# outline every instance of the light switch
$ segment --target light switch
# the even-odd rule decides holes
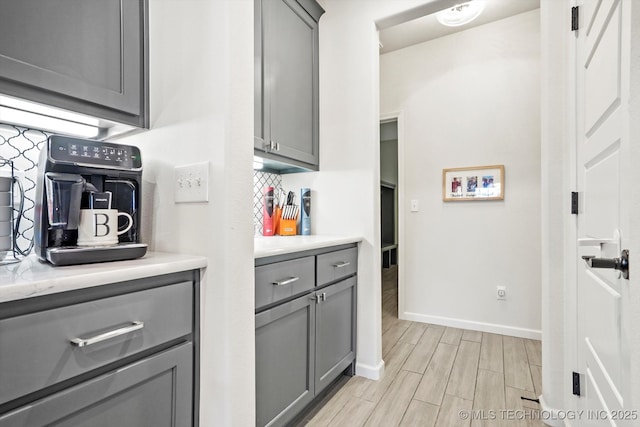
[[[204,202],[208,202],[208,190],[209,168],[209,162],[201,162],[187,165],[176,166],[174,170],[175,203]]]
[[[418,212],[419,210],[419,201],[416,199],[412,199],[411,202],[411,212]]]

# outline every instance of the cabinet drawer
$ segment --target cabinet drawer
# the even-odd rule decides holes
[[[185,343],[178,346],[72,387],[0,416],[0,427],[94,426],[192,426],[192,343]]]
[[[256,309],[275,302],[282,300],[313,288],[315,272],[314,256],[307,257],[260,266],[255,268],[255,301]]]
[[[352,275],[357,272],[357,248],[354,247],[317,256],[317,286],[321,286],[327,283]]]
[[[192,332],[193,316],[193,282],[183,282],[177,284],[96,300],[6,319],[0,321],[0,359],[2,367],[2,380],[0,384],[0,404],[52,385],[174,339],[186,336]],[[70,341],[79,338],[85,340],[109,332],[132,326],[136,322],[141,322],[142,328],[95,343],[82,346],[75,345]]]

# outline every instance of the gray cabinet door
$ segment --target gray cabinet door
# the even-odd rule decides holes
[[[254,0],[254,148],[262,152],[266,149],[266,143],[269,139],[269,136],[265,134],[264,117],[264,98],[263,94],[264,88],[264,77],[263,46],[264,42],[263,35],[263,19],[262,8],[263,0]]]
[[[308,295],[301,297],[263,312],[256,315],[256,328],[255,332],[256,346],[256,426],[283,426],[289,421],[313,399],[314,395],[313,373],[314,351],[315,301]]]
[[[315,371],[315,393],[317,394],[329,384],[347,368],[355,360],[356,314],[356,276],[345,280],[315,292],[322,297],[316,307],[316,348]]]
[[[256,131],[255,148],[262,150],[272,141],[278,147],[270,153],[275,156],[301,162],[308,166],[318,165],[318,22],[295,0],[260,0],[257,8],[262,8],[259,24],[262,38],[256,43],[256,53],[261,56],[261,62],[257,62],[258,72],[262,72],[262,80],[256,73],[256,84],[262,87],[261,105],[256,105]]]
[[[4,415],[0,416],[0,427],[36,427],[53,425],[61,427],[109,427],[113,426],[126,427],[180,427],[193,425],[192,398],[192,368],[193,352],[191,342],[179,346],[65,390]]]
[[[148,126],[146,90],[146,0],[58,0],[54,1],[38,0],[0,0],[0,93],[138,126]]]

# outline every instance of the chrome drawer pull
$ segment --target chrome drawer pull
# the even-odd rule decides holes
[[[299,277],[291,277],[291,278],[280,281],[273,282],[271,283],[275,286],[282,286],[290,284],[295,282],[299,280],[301,278]]]
[[[138,330],[142,329],[144,327],[144,323],[139,321],[134,321],[131,325],[118,329],[101,334],[87,339],[77,338],[71,339],[70,341],[73,346],[82,347],[88,346],[96,343],[117,337]]]
[[[340,262],[342,263],[332,265],[335,268],[342,268],[347,266],[351,264],[350,262]]]

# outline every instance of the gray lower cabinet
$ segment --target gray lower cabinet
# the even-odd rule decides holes
[[[148,127],[148,71],[147,56],[148,22],[147,0],[58,0],[54,1],[34,0],[0,0],[0,93],[139,127]]]
[[[283,425],[308,404],[314,398],[313,377],[313,369],[315,346],[315,303],[308,296],[304,296],[256,315],[256,422],[256,426]]]
[[[314,170],[318,170],[319,158],[319,139],[318,22],[324,10],[313,0],[255,0],[255,45],[256,61],[255,82],[254,147],[256,155],[275,162],[273,167],[286,170],[287,165]],[[274,166],[281,161],[285,166]]]
[[[265,261],[256,267],[256,314],[255,318],[256,388],[256,426],[282,426],[290,422],[328,386],[346,370],[352,375],[356,355],[357,247],[350,247],[342,250],[321,250],[316,253],[294,255],[294,259],[278,259],[274,262]],[[315,287],[307,287],[309,276],[315,277]],[[326,274],[329,268],[337,269],[330,275]],[[268,288],[277,294],[267,292]]]
[[[16,301],[0,304],[0,427],[77,426],[185,427],[197,425],[199,352],[198,347],[199,297],[199,271],[194,270]]]
[[[316,309],[316,329],[315,342],[316,346],[315,369],[315,394],[319,393],[337,377],[343,371],[350,366],[355,358],[356,338],[356,278],[352,277],[316,292],[321,297]]]

